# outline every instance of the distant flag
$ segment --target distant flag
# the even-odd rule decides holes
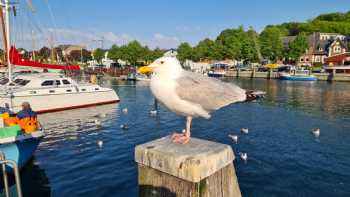
[[[32,12],[35,12],[34,5],[33,7],[32,0],[26,0],[27,4],[27,5]]]

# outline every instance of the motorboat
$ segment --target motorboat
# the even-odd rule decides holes
[[[279,74],[280,76],[278,77],[282,80],[286,80],[299,81],[316,81],[318,80],[317,77],[311,74],[311,75],[307,73],[304,72],[300,73],[297,72],[293,73],[287,73],[283,72]]]
[[[74,80],[61,74],[53,73],[40,73],[36,74],[20,75],[14,78],[12,82],[9,82],[0,89],[0,106],[5,106],[6,102],[8,104],[13,112],[18,112],[21,108],[21,104],[28,101],[31,105],[32,109],[38,113],[43,113],[59,111],[77,108],[108,104],[119,102],[120,99],[114,90],[110,88],[101,87],[100,85],[89,83],[78,83]]]

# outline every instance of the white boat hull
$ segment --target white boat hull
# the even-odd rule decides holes
[[[5,106],[5,102],[6,103],[10,104],[12,111],[17,112],[21,110],[21,104],[24,102],[30,102],[32,109],[38,113],[45,113],[65,110],[91,106],[107,104],[119,102],[119,98],[113,89],[106,88],[106,90],[102,90],[94,92],[80,92],[64,93],[33,95],[24,94],[22,95],[19,94],[12,97],[8,96],[4,96],[0,97],[0,106]]]

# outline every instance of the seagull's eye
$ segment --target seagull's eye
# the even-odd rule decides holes
[[[164,64],[164,61],[159,62],[162,64]]]

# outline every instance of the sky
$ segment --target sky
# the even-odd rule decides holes
[[[182,42],[188,42],[192,45],[205,38],[215,39],[218,34],[224,29],[237,27],[242,25],[246,28],[251,26],[260,33],[266,25],[294,21],[302,22],[312,18],[322,13],[337,12],[345,12],[350,10],[350,0],[87,0],[20,0],[17,10],[17,15],[14,21],[13,40],[17,45],[28,49],[39,48],[43,45],[58,44],[78,44],[89,48],[102,47],[102,42],[97,40],[103,40],[103,47],[108,48],[113,44],[121,45],[135,39],[152,48],[175,48]],[[33,9],[28,6],[26,2],[31,2]]]

